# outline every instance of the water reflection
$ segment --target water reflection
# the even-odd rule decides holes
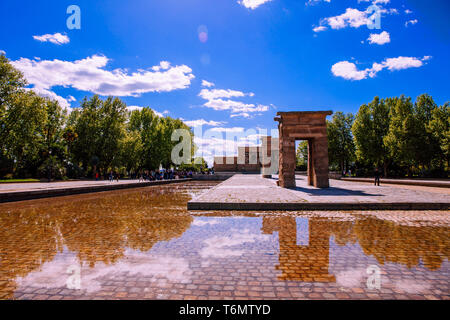
[[[328,228],[329,222],[323,220],[313,219],[309,220],[309,245],[297,245],[297,225],[295,217],[284,216],[282,217],[264,217],[262,231],[267,234],[278,232],[279,240],[279,264],[275,267],[283,272],[278,278],[281,280],[291,280],[315,282],[335,282],[335,276],[328,273],[329,261],[329,230]]]
[[[329,273],[330,236],[338,246],[345,246],[349,244],[359,244],[365,255],[374,257],[379,264],[392,263],[401,264],[411,268],[421,265],[431,271],[438,270],[444,261],[448,261],[450,254],[450,236],[448,224],[438,225],[402,224],[365,215],[353,215],[349,213],[346,221],[339,218],[309,218],[308,228],[309,238],[309,245],[297,245],[297,225],[296,218],[291,216],[264,216],[262,232],[268,234],[278,231],[279,241],[279,264],[276,268],[283,271],[280,280],[290,280],[324,282],[335,282],[335,276]],[[403,222],[407,221],[405,215]]]
[[[325,212],[276,213],[222,212],[196,213],[186,211],[186,204],[192,194],[211,185],[193,183],[183,185],[156,187],[140,189],[0,205],[0,298],[12,299],[19,287],[36,286],[51,288],[64,286],[67,264],[74,262],[81,266],[85,281],[89,282],[91,291],[100,290],[104,284],[103,275],[126,273],[136,279],[162,277],[178,283],[185,283],[186,275],[195,273],[198,284],[204,281],[202,267],[206,274],[222,273],[224,265],[216,262],[221,260],[239,264],[229,281],[239,282],[249,277],[247,266],[253,266],[252,252],[267,251],[273,246],[272,235],[278,233],[276,263],[271,260],[258,261],[265,274],[273,276],[272,280],[337,285],[340,276],[348,271],[347,267],[360,268],[359,258],[370,258],[380,265],[395,264],[408,269],[419,267],[448,276],[448,262],[450,251],[448,213],[432,212],[357,213],[353,212],[335,213]],[[338,248],[346,248],[346,268],[333,266],[333,255],[340,254]],[[155,253],[154,246],[165,241],[167,245],[163,254]],[[406,287],[417,285],[408,278],[397,282]],[[223,224],[219,217],[226,217],[231,224]],[[242,224],[242,216],[248,216],[246,228]],[[299,216],[307,225],[299,229]],[[208,264],[195,268],[207,259]],[[203,216],[200,220],[194,221],[194,216]],[[300,245],[298,237],[305,238]],[[212,277],[208,283],[215,281]]]
[[[0,289],[8,294],[5,298],[11,298],[16,286],[15,279],[38,269],[46,262],[52,261],[57,253],[62,253],[65,246],[70,252],[75,252],[81,265],[87,264],[92,269],[97,263],[110,264],[117,263],[124,255],[126,248],[147,252],[159,241],[167,241],[181,236],[189,227],[193,219],[185,210],[180,210],[180,204],[188,202],[189,196],[183,191],[183,187],[150,188],[143,192],[112,192],[82,197],[69,197],[65,199],[58,199],[0,206],[0,258]]]

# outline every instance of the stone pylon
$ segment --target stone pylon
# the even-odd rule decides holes
[[[317,112],[278,112],[275,120],[279,122],[278,126],[279,132],[279,186],[286,188],[296,188],[295,177],[296,159],[295,140],[308,140],[308,180],[309,184],[319,188],[329,188],[328,167],[328,146],[327,135],[326,116],[333,113],[330,111],[319,111]]]
[[[271,178],[273,174],[277,174],[279,165],[279,138],[274,138],[270,136],[266,136],[261,138],[262,142],[260,158],[261,164],[261,173],[264,178]]]

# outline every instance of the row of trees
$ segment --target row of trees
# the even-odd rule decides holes
[[[430,95],[423,94],[413,103],[411,98],[403,96],[383,99],[375,97],[373,101],[360,107],[356,116],[339,112],[335,113],[327,125],[329,144],[329,159],[331,169],[346,172],[350,170],[359,175],[369,175],[373,173],[375,166],[381,168],[385,176],[417,176],[448,177],[450,154],[450,107],[448,102],[439,107]],[[301,143],[297,150],[299,166],[304,166],[307,162],[307,151],[305,143]]]
[[[95,173],[105,174],[111,170],[118,171],[123,173],[157,169],[162,165],[165,169],[171,167],[171,151],[178,141],[171,141],[172,133],[175,129],[187,129],[192,134],[191,129],[180,120],[167,117],[160,117],[150,108],[128,111],[125,103],[119,99],[110,97],[104,100],[96,96],[82,101],[80,108],[76,108],[69,114],[59,106],[58,102],[40,97],[26,87],[27,83],[20,72],[13,68],[5,56],[0,54],[0,177],[47,177],[51,176],[55,178],[91,176]]]

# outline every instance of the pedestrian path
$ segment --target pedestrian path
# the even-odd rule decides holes
[[[307,176],[296,176],[296,189],[285,189],[277,186],[276,179],[265,179],[258,175],[246,175],[238,174],[211,189],[206,191],[188,203],[188,209],[195,210],[389,210],[397,209],[402,210],[435,210],[450,209],[450,189],[442,189],[442,192],[429,192],[422,189],[418,190],[413,190],[409,188],[394,187],[388,185],[376,186],[365,183],[350,182],[338,180],[330,180],[330,188],[320,189],[307,185]]]

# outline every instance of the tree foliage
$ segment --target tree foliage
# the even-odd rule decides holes
[[[389,151],[384,142],[384,138],[387,134],[389,129],[389,104],[384,100],[380,100],[379,97],[375,97],[373,101],[360,107],[352,127],[352,131],[354,138],[356,149],[356,156],[358,161],[366,165],[373,166],[383,166],[385,174],[386,176],[388,167],[391,161],[391,157]]]
[[[347,114],[340,112],[336,112],[333,116],[331,121],[327,121],[328,145],[329,162],[331,167],[338,167],[341,172],[348,170],[351,163],[355,157],[355,146],[352,134],[352,126],[354,121],[354,117],[351,113]]]

